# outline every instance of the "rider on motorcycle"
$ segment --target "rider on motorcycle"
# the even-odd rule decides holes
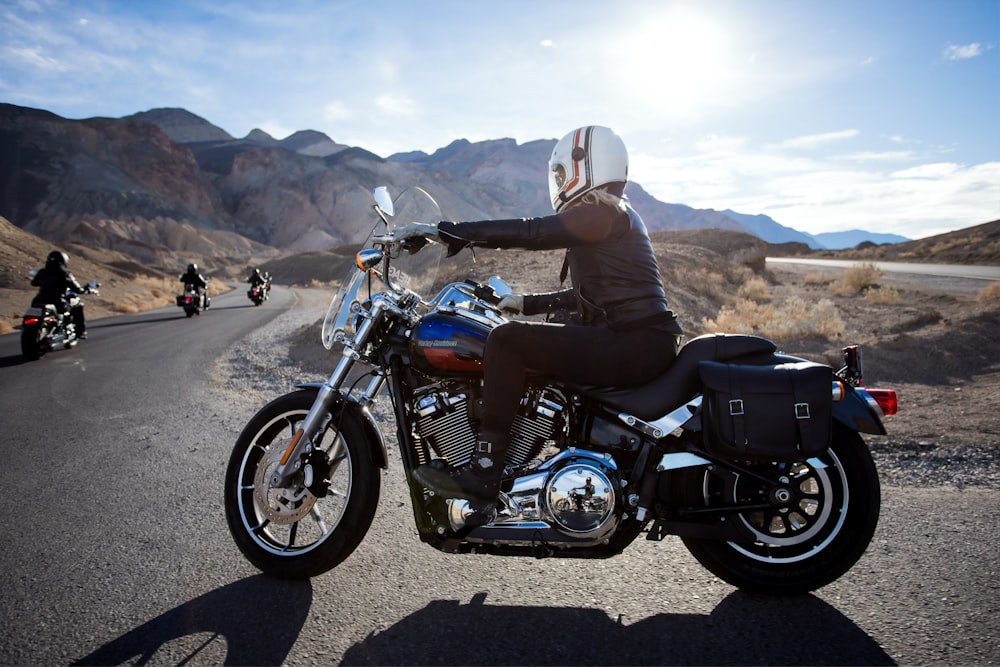
[[[54,250],[47,257],[45,267],[39,270],[31,281],[32,286],[39,287],[39,291],[32,301],[32,307],[43,307],[47,304],[54,304],[63,312],[69,311],[79,339],[87,339],[86,326],[82,302],[71,308],[65,298],[67,291],[82,293],[84,289],[68,269],[68,255],[60,251]]]
[[[449,257],[469,246],[538,250],[567,248],[560,281],[570,274],[573,287],[553,294],[507,295],[499,302],[502,309],[527,315],[565,310],[576,311],[573,321],[563,324],[510,321],[493,329],[486,343],[484,363],[484,409],[479,438],[472,461],[456,468],[443,468],[436,462],[416,468],[413,478],[443,498],[466,498],[474,508],[487,511],[496,500],[509,441],[509,431],[517,412],[528,370],[583,385],[625,385],[642,383],[664,372],[674,362],[682,331],[666,300],[658,266],[645,225],[624,197],[629,158],[623,141],[607,127],[587,126],[568,133],[555,147],[549,161],[549,189],[555,214],[538,218],[468,222],[412,223],[402,228],[396,238],[426,237],[448,245]]]
[[[262,274],[259,268],[255,268],[247,279],[247,281],[252,288],[254,287],[261,286],[265,289],[269,289],[270,275],[266,272]]]
[[[185,286],[189,285],[193,286],[199,295],[202,308],[208,308],[208,300],[206,296],[207,282],[205,278],[200,274],[196,263],[192,263],[187,266],[187,271],[180,276],[180,280]]]

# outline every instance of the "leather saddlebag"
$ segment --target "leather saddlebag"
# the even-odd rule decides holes
[[[828,366],[811,362],[788,363],[770,366],[748,366],[706,361],[699,364],[699,372],[703,387],[703,426],[706,451],[722,457],[775,461],[794,461],[822,454],[829,446],[832,427],[832,372]]]

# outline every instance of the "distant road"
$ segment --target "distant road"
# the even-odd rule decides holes
[[[904,273],[992,281],[1000,281],[1000,266],[964,265],[889,262],[875,261],[876,267],[885,272]],[[812,265],[831,268],[846,268],[869,260],[836,260],[801,258],[783,258],[767,257],[766,262],[772,264],[789,264]]]

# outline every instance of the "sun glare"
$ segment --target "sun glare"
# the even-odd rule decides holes
[[[632,30],[621,40],[623,67],[622,74],[630,80],[640,94],[654,100],[659,97],[663,105],[671,107],[681,102],[689,114],[698,114],[709,103],[712,96],[725,94],[722,84],[727,74],[725,64],[729,41],[724,25],[715,19],[688,11],[678,10],[636,21],[640,27]],[[675,109],[681,114],[685,109]]]

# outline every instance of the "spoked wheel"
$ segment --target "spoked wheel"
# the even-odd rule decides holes
[[[863,554],[874,534],[880,509],[880,489],[877,473],[869,451],[858,433],[835,424],[831,447],[821,458],[793,463],[754,464],[750,470],[774,481],[771,485],[758,478],[718,471],[702,473],[698,480],[703,506],[743,504],[769,507],[728,516],[728,520],[737,520],[756,537],[754,543],[740,543],[684,538],[684,544],[703,566],[728,583],[751,592],[776,595],[796,595],[817,589],[834,581],[852,567]]]
[[[270,479],[298,427],[308,412],[316,396],[316,390],[301,390],[278,398],[263,408],[243,430],[232,453],[226,473],[225,496],[226,515],[230,530],[239,548],[251,563],[266,573],[276,577],[299,579],[315,576],[332,569],[353,552],[369,528],[377,505],[380,488],[380,474],[371,454],[364,430],[357,420],[346,414],[344,420],[335,417],[287,488],[274,488]]]

